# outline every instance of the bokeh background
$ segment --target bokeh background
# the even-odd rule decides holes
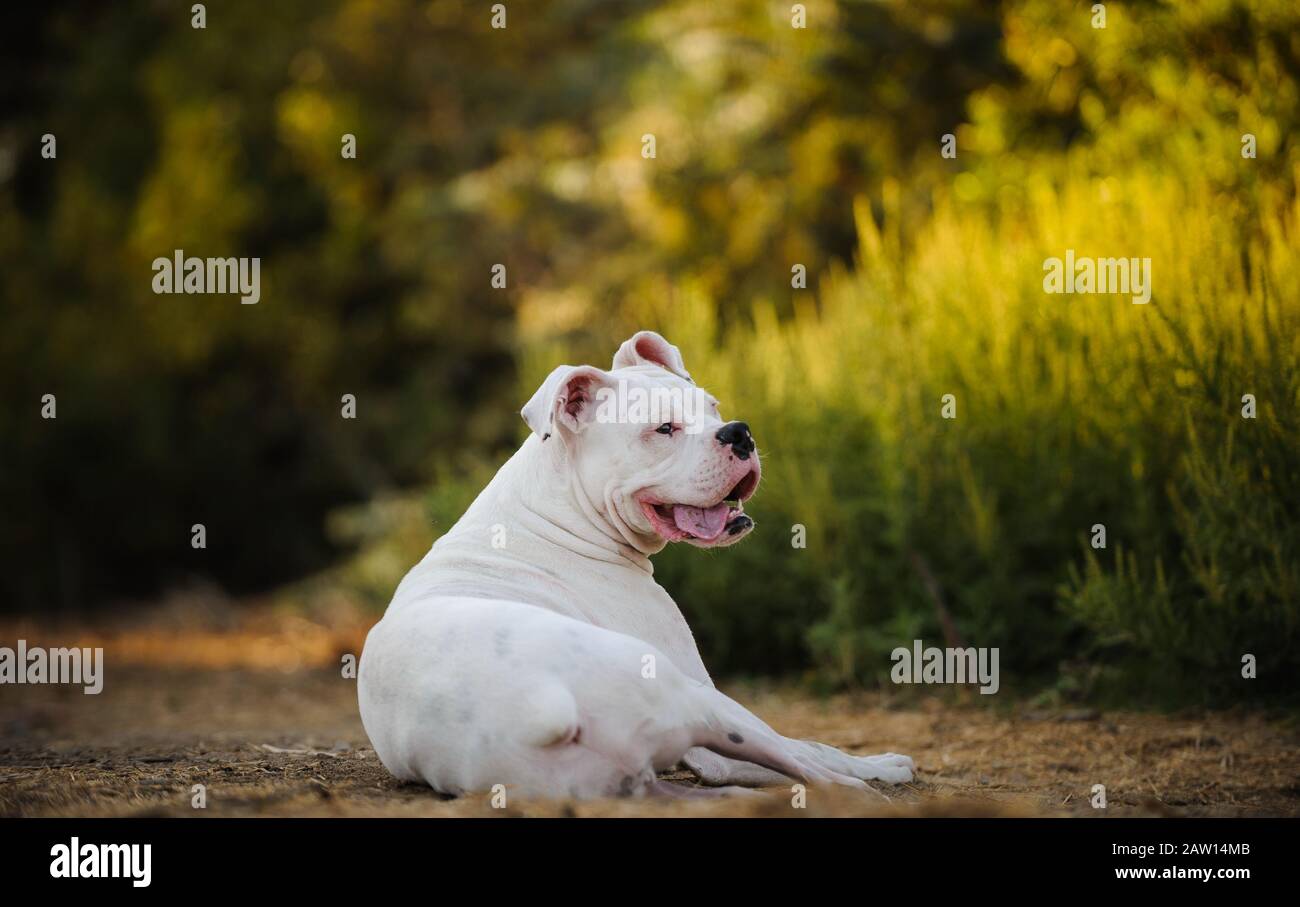
[[[798,678],[822,691],[887,683],[890,650],[915,638],[1002,647],[1003,687],[1048,699],[1170,703],[1294,700],[1300,681],[1300,205],[1300,8],[1291,0],[1106,3],[1106,28],[1093,29],[1091,4],[1053,0],[808,0],[806,29],[792,29],[790,3],[596,0],[508,3],[508,28],[492,30],[489,3],[316,0],[207,4],[207,28],[191,28],[190,2],[28,4],[9,12],[0,64],[0,610],[32,620],[101,619],[195,585],[290,612],[330,602],[373,620],[405,571],[449,525],[526,432],[517,409],[559,361],[607,364],[622,338],[655,328],[679,346],[696,378],[753,427],[765,457],[753,537],[726,552],[667,551],[656,573],[684,608],[715,675]],[[256,307],[227,296],[154,296],[150,262],[179,248],[194,256],[260,256],[263,290]],[[1065,253],[1152,258],[1153,300],[1043,294],[1043,260]],[[1259,658],[1259,679],[1241,680],[1242,654]],[[958,419],[940,419],[941,395],[956,395]],[[358,419],[340,418],[341,395],[356,395]],[[191,549],[191,524],[207,526],[207,549]],[[59,418],[41,419],[40,397],[53,393]],[[41,159],[43,134],[57,136],[57,160]],[[1107,549],[1089,547],[1095,523],[1107,526]],[[357,136],[357,159],[340,157],[343,134]],[[807,527],[807,548],[791,547],[792,525]],[[507,288],[490,285],[495,263],[507,265]],[[1257,398],[1257,419],[1240,417],[1246,393]],[[656,136],[657,158],[641,157],[644,134]],[[939,154],[947,133],[956,135],[957,158]],[[793,266],[806,267],[807,288],[791,287]],[[1245,133],[1256,137],[1257,158],[1242,158]]]

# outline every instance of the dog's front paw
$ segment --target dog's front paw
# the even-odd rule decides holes
[[[915,768],[914,760],[908,756],[892,753],[858,757],[858,762],[862,770],[858,776],[872,780],[877,780],[892,784],[902,784],[913,780]]]

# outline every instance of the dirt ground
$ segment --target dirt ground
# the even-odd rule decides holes
[[[163,626],[101,638],[77,634],[77,644],[106,646],[105,690],[95,697],[69,686],[0,686],[0,816],[592,816],[1121,815],[1300,815],[1300,735],[1294,723],[1249,712],[1173,716],[1087,711],[992,710],[975,698],[965,705],[924,699],[905,704],[873,693],[819,700],[787,688],[727,688],[786,735],[817,739],[856,753],[903,752],[915,757],[919,775],[911,785],[880,788],[890,799],[842,789],[809,789],[805,808],[793,808],[790,788],[769,789],[767,796],[700,800],[508,801],[505,809],[493,809],[488,794],[451,799],[389,777],[370,747],[358,716],[354,680],[341,677],[339,653],[358,652],[363,626],[334,631],[279,621],[273,629],[240,627],[199,634]],[[40,634],[30,627],[5,629],[0,644],[12,646],[17,635],[35,644]],[[1094,784],[1105,784],[1107,808],[1095,810],[1090,803]],[[206,790],[206,808],[192,806],[194,784]],[[689,772],[668,776],[690,784]]]

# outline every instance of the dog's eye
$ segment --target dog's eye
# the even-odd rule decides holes
[[[671,435],[673,431],[673,427],[671,423],[664,423],[655,430],[658,433],[666,435]]]

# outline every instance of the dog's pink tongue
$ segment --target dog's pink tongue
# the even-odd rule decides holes
[[[701,539],[712,540],[721,534],[724,529],[729,506],[724,502],[710,508],[703,508],[684,505],[674,505],[673,512],[674,522],[677,528]]]

